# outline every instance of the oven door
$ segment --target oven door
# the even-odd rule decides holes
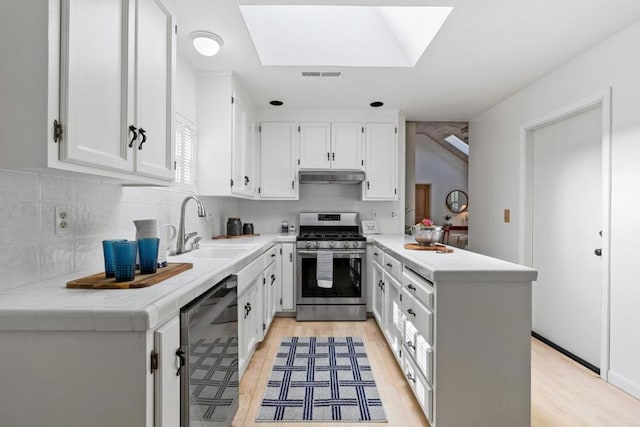
[[[317,253],[323,250],[297,250],[297,303],[301,305],[344,304],[366,304],[365,268],[365,258],[366,250],[333,250],[333,282],[331,288],[323,288],[318,286],[316,275],[317,271]]]

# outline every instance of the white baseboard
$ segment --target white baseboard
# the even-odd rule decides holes
[[[623,377],[616,373],[612,370],[608,370],[608,379],[610,383],[614,385],[638,399],[640,399],[640,385],[633,382],[624,377]]]

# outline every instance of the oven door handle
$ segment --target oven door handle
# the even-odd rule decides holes
[[[361,249],[363,250],[348,250],[346,251],[342,250],[338,251],[334,250],[331,252],[335,255],[361,255],[366,254],[366,249]],[[320,250],[298,250],[295,252],[299,255],[317,255]]]

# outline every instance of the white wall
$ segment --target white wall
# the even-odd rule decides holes
[[[192,68],[180,54],[177,55],[176,74],[176,111],[191,121],[196,123],[197,119],[196,108],[196,75]]]
[[[593,95],[608,87],[613,90],[612,111],[611,290],[610,381],[640,398],[640,309],[640,289],[635,268],[638,262],[637,245],[640,228],[636,213],[640,210],[640,197],[637,197],[640,184],[640,170],[637,163],[640,158],[640,57],[633,55],[640,43],[640,21],[591,49],[470,121],[470,147],[469,186],[472,197],[470,205],[470,241],[472,250],[516,262],[521,242],[518,235],[519,223],[519,132],[521,124],[556,109]],[[549,212],[549,221],[570,221],[575,212]],[[502,222],[503,208],[510,208],[512,222],[508,224]]]
[[[448,210],[445,202],[447,194],[454,190],[463,190],[468,194],[468,164],[454,155],[427,136],[415,133],[415,122],[407,125],[407,147],[415,147],[414,159],[415,181],[407,184],[407,193],[414,192],[414,184],[431,184],[431,218],[437,225],[445,222],[443,216],[452,215],[450,222],[456,225],[466,225],[467,213],[455,214]],[[414,220],[415,202],[415,193],[409,201],[411,220],[407,214],[407,224],[411,224]],[[470,204],[474,201],[470,195]]]

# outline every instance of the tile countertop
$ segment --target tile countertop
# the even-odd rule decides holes
[[[81,289],[70,289],[65,286],[68,281],[96,273],[92,271],[80,272],[0,292],[0,330],[117,331],[145,331],[156,327],[178,314],[181,307],[213,286],[227,276],[241,269],[276,242],[295,242],[295,234],[273,234],[247,238],[209,240],[200,242],[202,247],[215,246],[243,247],[247,250],[230,259],[213,259],[196,258],[188,254],[167,257],[169,262],[193,262],[193,268],[153,286],[137,289],[109,289],[103,290]]]
[[[368,235],[366,240],[378,244],[392,256],[400,260],[430,280],[440,282],[470,281],[481,282],[491,281],[529,282],[536,280],[537,276],[537,271],[531,268],[453,247],[454,253],[439,253],[435,251],[421,251],[404,249],[404,243],[416,243],[411,236],[399,234]]]

